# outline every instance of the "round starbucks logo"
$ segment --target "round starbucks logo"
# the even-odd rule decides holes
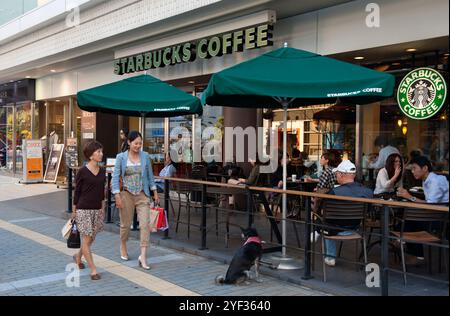
[[[420,120],[429,118],[435,115],[442,107],[446,99],[447,89],[445,81],[441,74],[435,70],[430,68],[418,68],[408,73],[401,82],[398,88],[397,97],[397,101],[403,113],[407,116],[411,118]]]

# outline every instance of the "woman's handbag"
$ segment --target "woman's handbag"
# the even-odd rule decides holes
[[[69,219],[66,223],[61,230],[62,236],[64,239],[68,239],[69,236],[72,229],[74,219]]]
[[[76,222],[74,220],[73,223],[70,233],[70,234],[67,240],[67,247],[70,248],[76,248],[76,249],[80,248],[80,243],[81,245],[80,238],[80,234],[77,228]]]

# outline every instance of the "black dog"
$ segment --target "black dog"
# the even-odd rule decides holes
[[[222,275],[217,276],[215,280],[217,284],[240,284],[251,278],[249,272],[252,266],[255,265],[255,274],[256,280],[259,280],[259,261],[262,255],[262,249],[261,240],[255,228],[248,228],[246,229],[242,229],[242,236],[245,241],[244,245],[237,251],[232,260],[228,269],[225,277]]]

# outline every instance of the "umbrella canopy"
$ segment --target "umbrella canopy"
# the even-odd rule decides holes
[[[128,116],[163,117],[176,116],[194,114],[202,114],[202,106],[199,99],[160,80],[149,75],[140,75],[119,81],[85,90],[81,91],[77,93],[77,100],[79,107],[83,110],[91,112],[102,112]]]
[[[297,107],[306,105],[326,103],[336,103],[338,97],[342,103],[352,103],[361,104],[374,102],[392,95],[395,82],[394,76],[330,58],[306,51],[284,47],[267,53],[214,74],[202,96],[202,102],[210,105],[259,108],[284,108],[283,151],[283,161],[286,161],[287,143],[287,107]],[[282,212],[282,257],[286,258],[286,222],[287,196],[283,193]],[[283,164],[283,189],[286,190],[287,171],[286,164]],[[285,265],[285,269],[299,268],[299,266]],[[281,265],[277,268],[281,269]]]
[[[361,104],[374,102],[392,95],[395,82],[395,76],[349,63],[326,57],[313,53],[297,49],[284,47],[264,54],[260,56],[228,68],[213,75],[202,97],[202,102],[211,105],[263,108],[279,108],[281,104],[272,97],[296,98],[289,106],[294,107],[305,105],[325,103],[335,103],[336,99],[340,98],[342,102]]]

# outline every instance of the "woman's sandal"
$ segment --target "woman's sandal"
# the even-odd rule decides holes
[[[101,278],[100,274],[93,274],[95,275],[90,275],[91,280],[100,280]]]
[[[76,255],[73,255],[73,259],[76,264],[77,264],[79,269],[85,269],[85,267],[84,263],[80,261],[80,263],[77,262],[77,260]]]

